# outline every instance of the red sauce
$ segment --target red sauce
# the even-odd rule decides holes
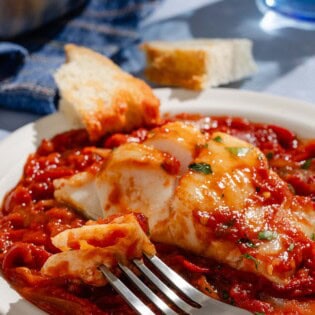
[[[164,160],[161,166],[165,169],[165,171],[172,175],[175,175],[179,174],[180,164],[180,162],[173,156],[165,152],[166,153],[163,153]]]
[[[84,170],[97,171],[102,163],[103,157],[95,152],[93,147],[113,148],[127,142],[141,142],[146,138],[148,130],[142,128],[129,134],[116,133],[97,143],[91,143],[86,132],[82,130],[67,132],[56,136],[50,140],[44,140],[36,152],[29,157],[25,165],[23,175],[16,187],[6,195],[0,215],[0,266],[5,277],[24,297],[42,309],[52,314],[87,314],[132,313],[132,311],[110,286],[99,288],[86,285],[76,279],[49,279],[42,276],[39,271],[46,259],[58,251],[51,243],[51,237],[66,229],[82,226],[87,221],[72,209],[55,201],[53,197],[53,179],[68,176]],[[194,285],[211,296],[247,309],[251,311],[269,314],[298,314],[305,310],[309,310],[309,314],[315,313],[315,285],[314,262],[311,258],[304,262],[304,266],[294,280],[285,286],[275,285],[265,279],[249,273],[241,272],[212,260],[196,256],[174,247],[156,243],[158,253],[168,264],[180,273]],[[223,131],[247,141],[259,147],[269,160],[271,168],[281,176],[289,185],[270,190],[263,170],[257,169],[254,181],[259,193],[271,193],[272,204],[280,204],[290,189],[298,195],[310,196],[315,201],[315,140],[300,140],[291,131],[275,125],[252,123],[242,118],[220,117],[204,117],[197,115],[182,114],[166,120],[201,120],[203,132]],[[228,232],[224,237],[239,242],[239,246],[244,252],[248,251],[248,234],[242,220],[227,210],[218,216],[206,214],[199,211],[194,212],[196,220],[207,224],[212,233],[219,237]],[[310,257],[315,254],[312,246],[308,246],[309,240],[293,231],[285,231],[294,239],[299,250],[292,251],[291,255]],[[178,160],[165,155],[165,162],[162,166],[172,174],[177,174],[179,167]],[[147,219],[139,213],[138,219],[144,230],[148,230]],[[119,235],[113,235],[105,244],[112,244]],[[285,304],[276,298],[292,299]],[[284,264],[277,268],[284,270],[289,267]],[[73,249],[79,244],[69,244]],[[95,242],[94,246],[104,246]],[[106,218],[99,222],[107,222]]]
[[[115,231],[109,235],[108,238],[104,238],[100,240],[99,240],[96,238],[89,240],[88,243],[89,244],[96,247],[103,247],[112,246],[117,243],[118,240],[126,236],[126,233],[125,233],[121,231]]]

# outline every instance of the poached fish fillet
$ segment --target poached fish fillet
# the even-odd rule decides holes
[[[298,269],[304,256],[311,255],[310,248],[314,248],[311,237],[315,220],[314,206],[310,199],[301,197],[293,196],[286,183],[281,180],[274,172],[269,169],[265,156],[255,147],[241,140],[223,133],[213,133],[212,138],[202,150],[195,161],[195,165],[209,165],[211,172],[207,173],[192,169],[182,176],[176,189],[171,207],[171,214],[168,226],[168,231],[160,235],[159,241],[174,244],[203,256],[213,258],[240,270],[253,272],[279,284],[286,284]]]
[[[98,174],[93,174],[86,172],[82,172],[68,178],[59,179],[54,181],[55,197],[59,201],[70,205],[82,212],[89,218],[96,219],[100,217],[106,217],[112,214],[131,211],[140,212],[148,216],[150,229],[153,237],[155,233],[155,226],[164,225],[164,221],[169,217],[169,202],[173,195],[180,174],[187,170],[188,165],[197,154],[199,146],[204,144],[206,140],[199,130],[190,124],[177,122],[167,124],[160,128],[155,128],[146,141],[142,144],[131,143],[122,145],[116,149],[112,153],[106,160],[102,168]]]
[[[194,127],[177,122],[168,124],[154,130],[153,134],[142,144],[125,144],[114,150],[94,179],[94,187],[99,200],[102,213],[106,216],[127,211],[140,212],[147,216],[152,240],[175,245],[202,256],[212,258],[240,270],[254,273],[264,277],[278,285],[285,285],[289,283],[307,260],[312,259],[314,246],[311,236],[314,231],[315,218],[314,205],[310,198],[293,195],[286,183],[271,170],[265,157],[259,149],[246,142],[224,133],[216,132],[209,139]],[[169,167],[169,160],[180,163],[178,171]],[[79,208],[89,214],[88,204],[81,204]]]
[[[158,150],[143,144],[131,143],[120,146],[114,150],[110,158],[105,162],[103,167],[98,174],[96,180],[96,185],[99,198],[103,211],[104,217],[114,214],[128,211],[141,212],[148,218],[150,229],[152,234],[157,229],[163,229],[169,217],[169,202],[174,193],[176,181],[176,176],[167,171],[169,156],[164,154]]]

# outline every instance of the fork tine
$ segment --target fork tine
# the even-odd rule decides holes
[[[190,305],[183,300],[173,291],[167,286],[153,273],[152,273],[150,269],[146,267],[142,260],[136,259],[133,260],[134,263],[147,278],[166,296],[169,298],[172,303],[173,303],[183,311],[188,314],[190,314],[195,308]]]
[[[183,293],[189,298],[202,306],[200,309],[193,309],[190,314],[197,314],[201,315],[210,314],[219,314],[232,315],[230,314],[239,315],[250,315],[251,313],[243,309],[238,308],[231,305],[228,305],[220,301],[211,298],[201,292],[192,286],[184,279],[180,276],[173,270],[170,268],[161,260],[156,256],[150,256],[144,253],[144,254],[153,265],[172,283]]]
[[[143,315],[154,315],[154,313],[130,290],[104,265],[101,265],[99,268],[103,274],[109,282],[120,295],[124,298],[126,302],[140,314]]]
[[[161,260],[156,256],[150,256],[144,253],[144,254],[151,263],[175,286],[178,290],[184,294],[190,299],[201,305],[203,305],[201,304],[206,301],[210,298],[209,297],[198,290],[191,285],[184,279],[174,271],[170,268]]]
[[[175,312],[162,300],[147,286],[126,266],[119,263],[118,265],[134,284],[152,301],[164,314],[169,315],[177,315],[177,313]]]

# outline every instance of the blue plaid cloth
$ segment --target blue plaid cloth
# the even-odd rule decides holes
[[[158,4],[162,0],[90,0],[83,8],[79,9],[67,16],[62,17],[33,32],[16,38],[9,42],[0,42],[0,106],[4,108],[27,111],[39,114],[47,114],[56,111],[57,91],[52,75],[56,69],[64,62],[64,46],[67,42],[89,47],[111,58],[117,63],[123,66],[126,61],[127,50],[139,41],[139,32],[138,28],[139,22],[149,14]]]

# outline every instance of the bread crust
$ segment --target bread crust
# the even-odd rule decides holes
[[[197,90],[201,90],[204,86],[206,72],[207,54],[203,51],[174,49],[173,51],[159,49],[153,45],[144,43],[141,47],[146,53],[148,66],[145,71],[146,78],[152,82],[163,85],[174,86],[179,86],[190,89]]]
[[[160,41],[143,43],[140,47],[145,52],[147,61],[147,66],[145,70],[146,77],[150,81],[160,85],[175,86],[195,90],[201,90],[207,87],[212,87],[236,81],[247,77],[256,71],[256,66],[252,56],[252,42],[246,39],[194,39],[190,40],[170,42]]]
[[[73,119],[81,126],[87,129],[91,140],[99,140],[104,134],[120,131],[129,131],[137,127],[150,125],[156,123],[159,118],[159,101],[149,86],[141,80],[136,78],[125,72],[108,58],[96,52],[84,47],[77,46],[73,44],[65,45],[66,61],[55,74],[55,78],[61,94],[60,110]]]

